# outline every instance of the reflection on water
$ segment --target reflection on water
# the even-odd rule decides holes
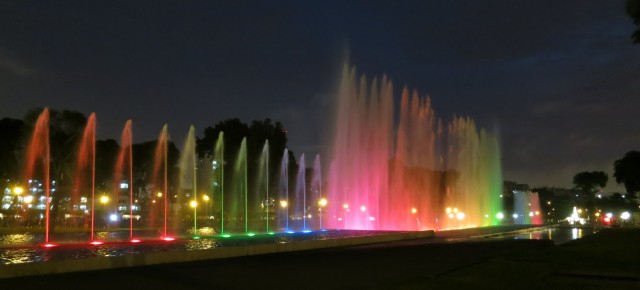
[[[226,247],[307,241],[385,234],[391,232],[375,231],[323,231],[308,233],[279,233],[271,235],[259,235],[248,237],[244,234],[219,236],[206,236],[211,234],[208,228],[203,228],[197,232],[203,235],[198,239],[178,240],[170,242],[163,241],[158,239],[157,233],[149,232],[134,233],[134,237],[140,237],[144,241],[135,244],[129,243],[129,231],[111,232],[97,232],[95,236],[97,240],[109,242],[101,245],[88,245],[90,235],[85,234],[70,234],[58,235],[54,241],[60,240],[66,242],[56,247],[50,248],[44,248],[40,246],[43,242],[42,234],[4,235],[0,235],[0,265],[11,264],[37,262],[66,259],[76,259],[92,257],[110,257],[162,251],[191,250],[205,250]]]
[[[572,240],[579,239],[588,234],[592,234],[598,231],[594,229],[570,228],[546,228],[548,229],[539,230],[526,233],[515,234],[512,236],[516,239],[524,239],[547,240],[552,240],[556,245],[561,244],[568,242]]]

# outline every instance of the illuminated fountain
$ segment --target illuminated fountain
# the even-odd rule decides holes
[[[158,200],[153,199],[154,206],[150,209],[148,218],[150,222],[149,226],[153,227],[157,226],[156,222],[160,214],[162,217],[162,238],[171,240],[172,238],[168,233],[168,218],[169,198],[170,194],[168,188],[168,149],[169,139],[168,126],[166,123],[162,129],[157,141],[154,157],[154,161],[151,184],[155,185],[158,193],[152,192]],[[156,206],[154,205],[159,203],[162,203],[161,207]],[[156,186],[161,183],[162,186]]]
[[[514,224],[532,224],[539,225],[543,224],[540,206],[540,202],[539,197],[537,192],[525,191],[527,192],[518,192],[514,193],[514,211],[513,216],[514,220]]]
[[[113,198],[115,206],[115,213],[110,216],[111,221],[118,221],[117,213],[121,212],[121,219],[128,219],[129,225],[129,236],[131,241],[135,242],[140,240],[134,239],[133,232],[134,227],[133,222],[135,218],[133,212],[134,203],[133,188],[133,160],[132,125],[132,121],[128,119],[123,129],[121,137],[121,144],[115,168],[114,179],[114,185],[113,187],[114,191]],[[126,205],[120,201],[128,201],[128,205]],[[124,180],[128,182],[121,182]],[[126,212],[128,209],[128,215]]]
[[[72,204],[78,204],[81,199],[79,195],[82,192],[88,187],[91,194],[91,219],[90,217],[91,229],[90,238],[92,242],[95,237],[95,169],[96,153],[95,149],[96,135],[96,124],[95,113],[92,113],[89,117],[82,137],[77,159],[77,166],[75,178],[73,194],[71,200]],[[90,182],[86,182],[86,175],[90,176]],[[91,174],[85,174],[87,171]]]
[[[278,223],[277,228],[281,231],[289,231],[289,152],[287,148],[285,147],[281,162],[280,186],[277,204],[277,219]]]
[[[193,223],[193,236],[198,237],[197,222],[197,208],[198,204],[197,181],[197,168],[195,146],[195,130],[194,126],[190,126],[188,134],[184,143],[183,149],[180,156],[180,171],[179,188],[182,190],[177,199],[178,209],[174,214],[176,215],[174,219],[174,228],[181,229],[182,225],[179,223],[184,212],[180,206],[194,208]]]
[[[45,203],[45,214],[44,218],[45,224],[45,246],[49,245],[50,223],[50,210],[51,206],[50,189],[50,160],[49,125],[49,111],[46,107],[37,119],[27,150],[27,157],[25,178],[28,180],[32,180],[35,175],[39,174],[44,181]],[[39,161],[42,166],[36,166]]]
[[[392,82],[385,77],[380,81],[374,79],[370,84],[363,76],[357,81],[355,69],[344,68],[338,99],[332,160],[329,179],[327,214],[326,225],[331,228],[409,230],[438,229],[491,225],[499,223],[496,214],[500,209],[500,195],[502,184],[498,141],[494,134],[477,128],[473,120],[468,118],[456,117],[448,124],[436,118],[429,99],[421,98],[417,92],[410,93],[406,87],[402,92],[398,126],[394,125],[393,88]]]

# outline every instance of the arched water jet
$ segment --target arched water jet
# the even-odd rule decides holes
[[[95,113],[92,113],[89,117],[86,124],[78,152],[76,171],[76,174],[74,180],[74,191],[76,196],[72,197],[72,204],[76,204],[79,199],[77,195],[84,189],[85,172],[88,170],[90,172],[91,210],[90,240],[94,241],[95,215],[95,184],[96,142],[96,122]]]
[[[41,161],[42,163],[42,171],[45,187],[45,243],[49,244],[50,216],[51,199],[50,194],[50,153],[49,130],[49,112],[48,108],[45,108],[38,117],[27,149],[27,159],[25,176],[26,180],[31,180],[35,173],[36,162]]]

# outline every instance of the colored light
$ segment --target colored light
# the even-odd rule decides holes
[[[190,206],[193,208],[197,207],[198,204],[197,201],[193,200],[190,202]]]
[[[104,196],[104,195],[100,197],[100,201],[103,205],[104,204],[108,203],[109,199],[109,197],[108,196]]]
[[[56,247],[57,245],[49,243],[42,245],[47,248],[49,248]]]
[[[276,234],[274,233],[276,232],[270,232],[267,234],[272,235]]]
[[[501,212],[500,212],[496,214],[496,218],[500,220],[502,220],[504,218],[504,214]]]
[[[512,215],[514,219],[517,218],[518,218],[518,214],[515,213]]]
[[[296,233],[293,231],[286,231],[286,233],[291,234]]]
[[[613,214],[611,213],[606,213],[606,217],[611,218],[613,217]]]
[[[288,206],[288,202],[286,200],[282,200],[280,201],[280,205],[282,208],[286,208]]]
[[[17,186],[13,188],[13,190],[14,194],[19,195],[23,193],[24,191],[25,190],[21,187]]]
[[[363,213],[364,212],[366,211],[366,205],[365,207],[364,205],[360,207],[360,209]]]
[[[305,233],[310,233],[313,231],[309,230],[305,230],[301,232]]]
[[[453,213],[457,213],[458,212],[458,208],[453,208]]]
[[[139,239],[133,239],[129,241],[132,243],[139,243],[142,241]]]
[[[463,212],[459,212],[456,214],[456,218],[459,220],[463,220],[466,216]]]
[[[114,222],[118,220],[118,218],[117,214],[112,214],[109,216],[110,220],[110,221],[114,221]]]
[[[158,196],[159,198],[163,196],[163,193],[162,192],[158,192],[157,194],[157,198]]]
[[[208,195],[204,195],[203,198],[204,201],[209,201],[209,199],[210,199]]]
[[[531,211],[529,214],[530,217],[533,217],[534,215],[533,211],[532,213]]]
[[[452,209],[449,207],[446,208],[446,212],[447,214],[451,213]]]
[[[162,240],[167,241],[173,241],[176,239],[173,237],[163,237]]]
[[[620,216],[620,218],[624,220],[628,220],[630,217],[630,213],[625,211],[626,212],[623,212]]]
[[[29,195],[30,196],[25,196],[23,200],[26,203],[31,203],[33,200],[33,196]]]
[[[411,213],[414,214],[418,213],[417,212],[417,210],[415,207],[411,209]]]
[[[232,236],[229,234],[224,234],[222,235],[221,236],[221,237],[225,238],[229,238]]]
[[[327,200],[325,198],[321,198],[323,199],[320,199],[318,203],[320,207],[323,207],[327,205]]]
[[[250,237],[256,236],[255,235],[255,233],[247,233],[246,235]]]
[[[343,205],[343,209],[348,209],[349,207],[350,206],[346,203],[344,204]]]
[[[90,244],[93,245],[101,245],[105,243],[101,241],[100,241],[91,241]]]

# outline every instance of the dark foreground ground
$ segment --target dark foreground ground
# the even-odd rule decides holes
[[[595,234],[557,246],[548,240],[522,240],[489,238],[468,240],[443,232],[440,237],[372,245],[257,256],[198,262],[42,276],[17,278],[0,280],[0,289],[140,289],[387,289],[633,289],[640,289],[640,229],[605,229]]]

